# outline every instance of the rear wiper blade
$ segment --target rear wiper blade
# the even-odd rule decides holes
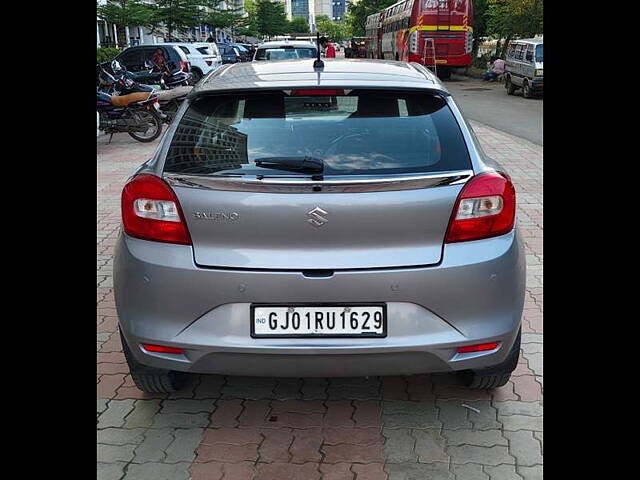
[[[259,158],[254,161],[255,165],[262,168],[278,169],[288,171],[301,171],[313,173],[320,173],[324,171],[324,160],[307,156],[301,156],[299,157],[265,157]]]

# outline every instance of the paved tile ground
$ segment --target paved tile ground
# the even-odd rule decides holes
[[[146,395],[138,391],[132,383],[121,349],[112,286],[112,257],[119,226],[119,194],[125,180],[139,164],[148,159],[158,143],[141,144],[124,135],[116,135],[108,146],[106,136],[98,139],[97,359],[98,475],[99,480],[143,479],[156,480],[243,480],[247,479],[351,480],[512,479],[537,480],[542,478],[542,194],[541,189],[542,155],[541,147],[478,124],[473,124],[486,152],[507,166],[518,191],[518,218],[525,241],[527,264],[527,292],[523,322],[522,357],[510,383],[491,393],[460,388],[449,375],[371,378],[296,379],[194,376],[185,390],[172,395]]]

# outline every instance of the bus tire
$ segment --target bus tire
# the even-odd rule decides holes
[[[451,75],[451,70],[447,68],[442,68],[437,71],[437,75],[440,79],[445,80],[449,79]]]

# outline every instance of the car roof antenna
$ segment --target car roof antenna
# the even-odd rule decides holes
[[[313,64],[313,66],[314,70],[319,69],[323,69],[324,67],[324,63],[321,59],[320,54],[320,43],[319,45],[320,37],[318,30],[316,33],[317,35],[317,57]]]

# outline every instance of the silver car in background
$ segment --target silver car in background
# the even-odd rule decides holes
[[[129,180],[122,193],[122,230],[115,250],[114,289],[124,349],[135,385],[146,392],[167,392],[180,388],[188,372],[256,376],[355,376],[458,372],[464,384],[477,388],[504,386],[518,361],[525,286],[525,256],[515,220],[515,191],[507,172],[486,156],[446,88],[420,64],[373,60],[333,60],[314,70],[312,60],[227,64],[206,77],[190,94],[152,157]]]
[[[524,98],[531,98],[537,95],[541,95],[543,91],[543,38],[534,38],[532,39],[515,40],[510,43],[507,51],[505,65],[505,86],[509,95],[513,95],[518,88],[522,88]]]

